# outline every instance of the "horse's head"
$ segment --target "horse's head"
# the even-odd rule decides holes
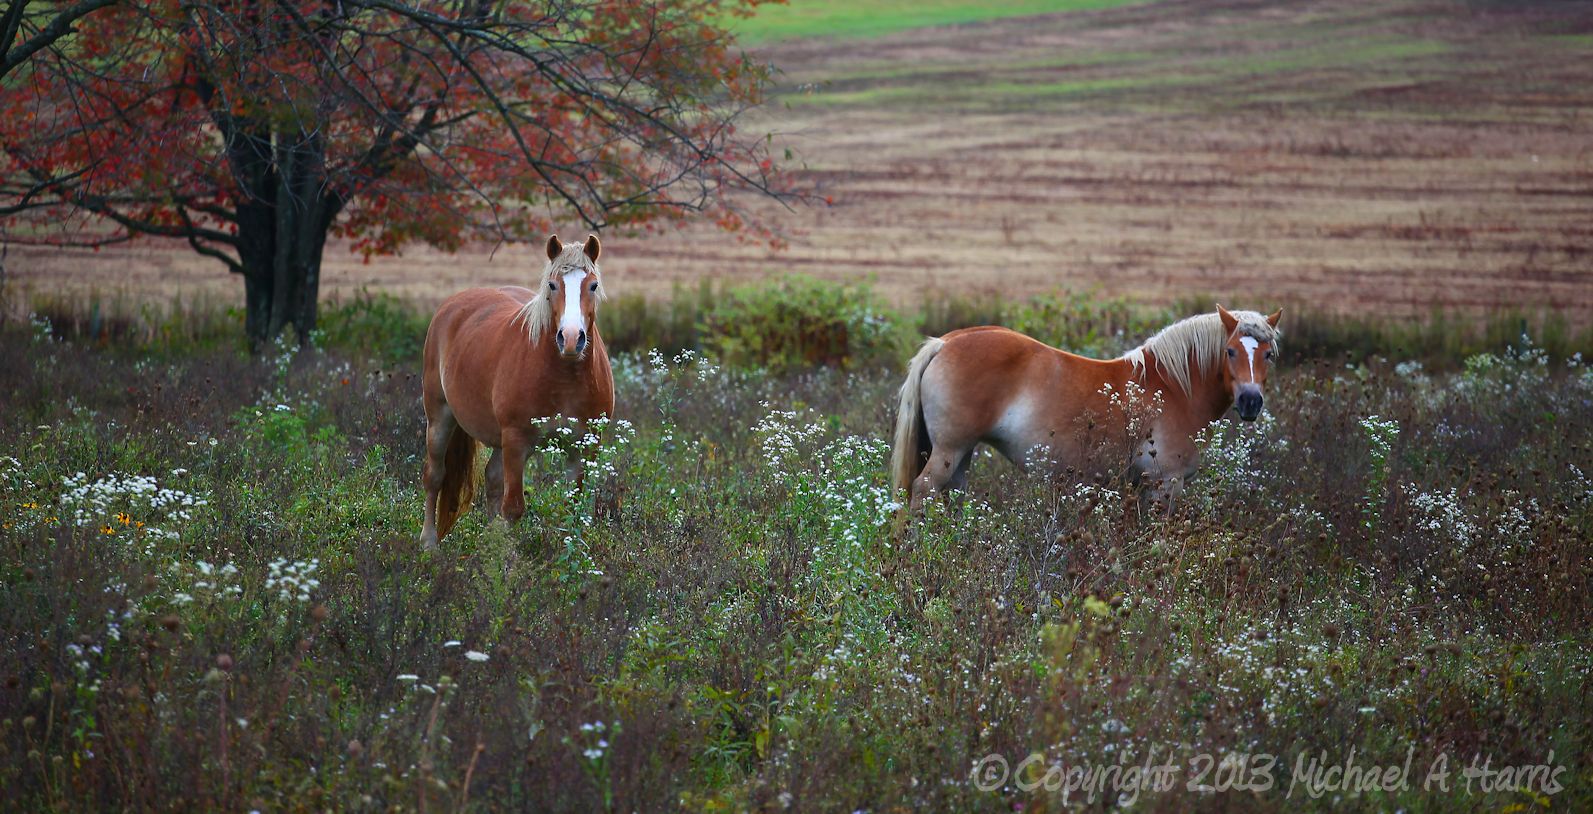
[[[542,297],[547,300],[559,354],[567,359],[581,358],[589,345],[594,326],[597,303],[603,298],[600,273],[597,264],[601,249],[598,237],[590,234],[584,243],[562,243],[556,235],[551,235],[546,246],[549,264],[544,274]]]
[[[1222,385],[1233,393],[1235,408],[1240,418],[1246,421],[1253,421],[1260,415],[1263,405],[1263,387],[1276,353],[1276,344],[1279,334],[1277,326],[1281,318],[1281,309],[1265,317],[1253,312],[1230,312],[1219,304],[1217,310],[1226,336],[1222,369]]]

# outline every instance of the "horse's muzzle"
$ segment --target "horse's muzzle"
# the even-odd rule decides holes
[[[588,342],[588,336],[586,330],[580,329],[573,344],[569,342],[568,331],[561,330],[559,334],[559,349],[562,356],[566,358],[577,358],[585,352]]]
[[[1255,421],[1259,416],[1263,407],[1263,395],[1259,387],[1252,385],[1242,387],[1236,399],[1236,410],[1241,419],[1247,421]]]

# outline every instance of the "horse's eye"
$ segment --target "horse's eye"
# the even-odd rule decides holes
[[[1236,358],[1236,352],[1234,348],[1229,347],[1226,350],[1229,358]]]
[[[556,291],[557,287],[556,283],[552,282],[548,282],[548,287],[550,291]]]
[[[1265,356],[1266,359],[1271,360],[1275,358],[1275,351],[1271,351],[1269,350]]]
[[[590,286],[589,290],[595,292],[598,288],[598,282],[593,282]]]

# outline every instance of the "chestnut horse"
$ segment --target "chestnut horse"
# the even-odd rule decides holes
[[[561,243],[555,234],[546,245],[548,261],[534,291],[514,286],[469,289],[445,300],[430,323],[424,347],[423,400],[427,423],[423,479],[426,497],[422,545],[433,549],[470,505],[474,494],[474,465],[479,444],[493,448],[486,470],[488,512],[498,511],[511,524],[524,515],[523,474],[528,452],[538,439],[538,419],[560,415],[579,420],[583,436],[586,421],[614,413],[614,386],[609,360],[596,321],[597,304],[606,297],[599,268],[600,242],[594,234],[583,243]],[[571,451],[569,476],[579,486],[581,475],[579,454]]]
[[[1275,355],[1281,310],[1267,317],[1251,311],[1230,312],[1219,305],[1216,313],[1196,315],[1166,327],[1137,348],[1113,360],[1097,360],[1065,352],[1011,330],[991,326],[959,330],[926,341],[911,361],[900,395],[891,468],[894,490],[910,494],[910,510],[917,511],[926,496],[964,485],[972,453],[979,442],[989,443],[1022,469],[1085,477],[1126,472],[1138,482],[1156,485],[1155,498],[1170,503],[1197,465],[1196,433],[1235,406],[1241,420],[1255,420],[1262,410],[1263,386]]]

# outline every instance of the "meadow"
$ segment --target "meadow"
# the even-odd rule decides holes
[[[1346,356],[1333,324],[1299,320],[1322,353],[1287,349],[1260,423],[1222,422],[1204,438],[1206,465],[1172,515],[1143,515],[1122,483],[1046,484],[981,453],[966,498],[938,505],[898,536],[884,468],[904,329],[922,327],[884,307],[849,313],[850,345],[809,349],[776,318],[749,321],[793,353],[759,357],[717,317],[832,302],[796,284],[698,318],[696,349],[617,355],[619,417],[598,439],[555,429],[527,472],[528,517],[511,529],[472,511],[434,554],[420,550],[418,324],[377,303],[330,314],[322,349],[252,358],[231,342],[94,341],[37,317],[0,328],[0,510],[0,787],[18,810],[868,810],[1383,810],[1578,809],[1593,803],[1587,702],[1593,562],[1593,372],[1567,345],[1553,354],[1521,337],[1469,355]],[[1003,316],[1087,352],[1110,353],[1135,343],[1168,312],[1084,297],[1030,303]],[[1299,782],[1297,760],[1415,767],[1406,787],[1345,793]],[[1136,793],[1067,770],[1170,762],[1175,786]],[[576,494],[562,478],[566,448],[589,458],[589,490]],[[1565,765],[1552,784],[1498,768]],[[1423,785],[1439,759],[1451,771],[1442,791]]]
[[[515,528],[488,521],[479,504],[433,553],[422,550],[420,347],[431,305],[465,286],[524,282],[538,248],[469,246],[458,255],[424,249],[366,262],[334,245],[323,268],[326,303],[310,349],[246,351],[237,281],[186,249],[149,242],[94,251],[11,245],[0,260],[0,798],[14,810],[465,811],[1520,811],[1593,809],[1593,328],[1588,111],[1593,108],[1593,16],[1583,4],[1432,0],[1261,2],[1026,0],[1001,13],[971,2],[816,2],[770,7],[736,30],[783,72],[763,119],[816,197],[793,211],[747,201],[779,231],[779,247],[697,225],[605,233],[602,332],[615,352],[618,416],[592,437],[555,425],[526,473],[528,516]],[[1281,356],[1258,423],[1220,422],[1201,438],[1206,463],[1171,514],[1144,513],[1126,483],[1047,483],[981,451],[967,492],[898,530],[885,465],[901,367],[919,337],[973,324],[1001,323],[1082,354],[1113,355],[1214,302],[1285,313]],[[1409,766],[1404,779],[1343,790],[1348,770]],[[586,491],[562,480],[570,452],[589,459]]]

